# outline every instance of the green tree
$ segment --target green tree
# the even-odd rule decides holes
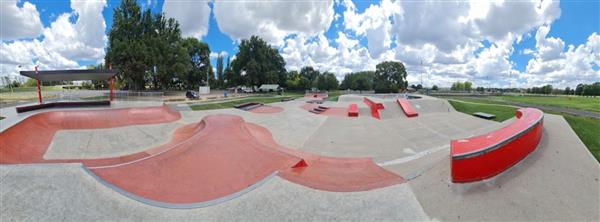
[[[563,93],[563,94],[568,95],[572,92],[571,91],[570,87],[566,87]]]
[[[302,68],[299,74],[300,74],[300,82],[299,86],[303,89],[310,89],[314,87],[316,88],[317,79],[320,74],[320,72],[312,67],[311,66],[307,66]]]
[[[114,10],[113,17],[113,24],[109,32],[108,39],[109,40],[106,52],[105,60],[107,64],[112,64],[113,68],[120,69],[117,79],[124,82],[126,88],[135,89],[144,89],[146,81],[145,76],[145,71],[147,70],[145,48],[143,37],[144,30],[142,26],[142,15],[140,7],[135,0],[123,0],[119,6]]]
[[[328,90],[326,91],[334,90],[338,88],[339,83],[336,77],[333,73],[325,72],[317,77],[317,88],[321,90]]]
[[[263,84],[276,83],[281,85],[285,85],[285,80],[286,73],[285,66],[285,62],[279,53],[277,49],[273,48],[263,40],[256,36],[252,36],[251,38],[242,40],[239,46],[239,50],[235,58],[231,63],[232,71],[231,75],[232,81],[239,85],[241,84],[251,86],[259,86]],[[242,71],[245,71],[246,75],[245,76],[241,76]]]
[[[466,81],[462,84],[464,84],[464,90],[470,92],[472,89],[472,83],[468,81]]]
[[[167,18],[159,13],[153,17],[148,9],[143,17],[152,16],[152,29],[147,32],[148,37],[146,43],[147,49],[152,52],[149,60],[148,65],[152,67],[157,67],[154,85],[156,89],[160,89],[175,88],[177,83],[182,83],[188,87],[196,85],[184,80],[192,67],[187,50],[182,41],[180,28],[178,22],[172,18]],[[158,78],[158,85],[155,83]]]
[[[30,78],[26,79],[28,80],[21,86],[28,87],[36,87],[37,85],[37,80]]]
[[[375,78],[375,84],[374,88],[376,93],[385,93],[396,92],[400,89],[404,90],[407,86],[406,78],[407,74],[404,65],[400,62],[390,61],[386,61],[376,65]]]
[[[223,55],[220,54],[222,53],[219,53],[216,60],[217,64],[216,63],[216,68],[218,80],[218,85],[221,86],[223,85],[223,80],[224,76],[223,74],[224,68],[223,59]]]
[[[575,93],[577,95],[581,95],[579,96],[583,95],[584,84],[579,84],[576,86]]]
[[[210,81],[214,83],[214,77],[212,69],[210,62],[210,50],[208,44],[201,42],[196,38],[191,37],[183,40],[183,47],[186,51],[189,63],[191,67],[182,78],[185,83],[186,89],[196,89],[202,83],[206,85],[207,74]]]
[[[438,90],[438,86],[437,85],[433,85],[432,87],[432,91],[433,90],[437,91]]]
[[[288,89],[293,90],[298,90],[303,89],[300,85],[300,78],[301,80],[300,74],[296,71],[288,71],[286,75],[286,82],[285,84]]]

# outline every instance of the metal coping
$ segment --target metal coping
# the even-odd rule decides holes
[[[459,160],[466,159],[482,155],[493,151],[511,142],[524,134],[528,132],[538,125],[544,116],[543,112],[539,111],[541,112],[541,114],[536,121],[528,127],[515,134],[509,138],[501,141],[495,144],[490,145],[484,148],[477,150],[452,156],[453,161],[454,160]]]

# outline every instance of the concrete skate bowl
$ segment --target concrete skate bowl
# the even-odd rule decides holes
[[[164,105],[163,106],[142,108],[126,108],[118,109],[54,111],[41,113],[33,115],[16,124],[0,133],[0,164],[36,163],[51,162],[65,162],[54,160],[45,160],[43,156],[57,131],[71,129],[94,129],[119,127],[132,125],[153,124],[171,122],[181,119],[181,115],[177,112]]]
[[[490,178],[500,174],[525,158],[536,149],[542,137],[543,119],[544,115],[542,111],[532,108],[522,108],[516,111],[516,120],[509,125],[492,132],[474,137],[451,141],[451,172],[452,182],[457,183],[464,183],[478,181]]]
[[[369,159],[356,159],[331,158],[298,152],[281,146],[276,143],[267,129],[244,121],[241,117],[230,115],[209,115],[202,120],[204,128],[166,151],[150,157],[124,164],[89,167],[90,172],[102,182],[123,194],[137,200],[151,205],[170,208],[192,208],[213,205],[236,197],[252,190],[274,175],[279,175],[284,179],[316,189],[343,192],[370,190],[404,182],[402,178],[379,167]]]

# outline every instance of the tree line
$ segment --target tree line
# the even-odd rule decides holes
[[[340,86],[341,89],[361,90],[373,90],[377,93],[396,93],[407,89],[408,83],[406,80],[407,74],[405,67],[401,62],[391,61],[385,61],[376,65],[375,71],[364,71],[346,74]]]
[[[108,35],[109,42],[106,51],[105,62],[120,71],[117,77],[117,87],[132,90],[154,89],[158,90],[169,89],[195,89],[201,85],[209,85],[214,88],[219,88],[243,86],[258,87],[263,84],[278,84],[283,87],[293,90],[302,90],[314,88],[325,90],[333,90],[338,89],[339,83],[335,75],[329,72],[322,72],[309,66],[302,68],[298,71],[289,71],[285,69],[286,63],[278,51],[258,36],[252,36],[248,39],[241,40],[237,53],[231,61],[219,54],[216,59],[216,77],[210,62],[210,50],[209,45],[194,38],[182,38],[179,24],[175,19],[166,17],[162,14],[153,14],[149,9],[144,12],[135,0],[124,0],[114,9],[113,22]],[[378,92],[395,92],[407,88],[406,73],[403,63],[390,61],[378,64],[375,71],[368,71],[358,75],[360,80],[355,81],[352,74],[347,75],[342,84],[346,88],[357,88],[365,90],[373,89]]]

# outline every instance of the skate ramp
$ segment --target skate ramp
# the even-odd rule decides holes
[[[278,145],[266,128],[246,122],[240,117],[231,115],[209,115],[202,120],[204,127],[185,140],[164,152],[128,163],[111,166],[88,166],[91,172],[104,183],[127,196],[142,202],[157,206],[173,208],[191,208],[212,205],[228,200],[253,189],[272,176],[277,174],[289,181],[321,190],[344,192],[370,190],[405,182],[402,178],[381,168],[368,158],[332,158],[303,153]]]
[[[413,107],[416,112],[420,114],[437,113],[447,113],[455,111],[454,109],[446,100],[429,97],[424,97],[421,99],[413,99],[409,100]]]
[[[110,185],[128,193],[136,199],[155,205],[159,202],[168,206],[195,207],[206,205],[211,205],[210,201],[218,201],[231,195],[242,192],[279,171],[290,167],[299,162],[300,158],[272,149],[266,148],[251,136],[240,117],[229,115],[212,115],[204,118],[205,128],[168,151],[143,160],[127,164],[121,164],[114,166],[90,167],[90,171]]]
[[[284,170],[279,175],[284,178],[295,183],[301,184],[315,189],[338,192],[344,192],[365,191],[388,186],[405,182],[403,178],[384,169],[375,164],[371,158],[339,158],[322,156],[314,154],[302,152],[279,145],[273,139],[272,135],[266,128],[252,124],[248,124],[254,137],[264,145],[291,155],[300,157],[304,162],[295,167]]]
[[[402,178],[377,166],[370,158],[333,158],[303,153],[278,145],[268,130],[255,124],[247,123],[240,117],[231,115],[211,115],[204,117],[202,121],[186,125],[175,130],[170,142],[141,152],[113,158],[83,159],[45,160],[43,156],[56,131],[62,129],[81,129],[119,127],[128,124],[146,124],[180,119],[179,113],[163,107],[84,111],[61,111],[36,114],[2,133],[2,164],[21,163],[82,163],[87,171],[102,183],[126,196],[151,205],[170,208],[188,208],[212,205],[234,198],[255,188],[271,177],[278,174],[289,181],[316,189],[342,192],[370,190],[404,182]],[[44,139],[33,144],[41,133]],[[37,134],[29,134],[25,132],[40,132]]]
[[[135,125],[163,123],[175,121],[180,119],[182,115],[164,105],[163,106],[142,108],[105,109],[101,110],[55,111],[36,114],[29,117],[0,133],[0,163],[29,163],[56,162],[44,160],[43,156],[57,131],[65,129],[91,129],[110,128]]]

